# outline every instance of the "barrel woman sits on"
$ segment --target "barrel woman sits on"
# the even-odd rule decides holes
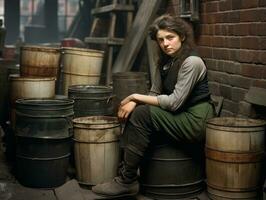
[[[118,175],[110,182],[99,184],[93,187],[92,191],[97,194],[109,198],[116,198],[126,196],[133,196],[137,194],[139,190],[139,184],[137,180],[137,171],[147,149],[153,141],[153,138],[160,134],[160,137],[169,137],[174,141],[181,143],[197,144],[205,140],[205,124],[206,120],[214,116],[214,109],[210,102],[210,95],[208,87],[207,70],[203,60],[196,54],[192,31],[189,25],[185,23],[182,19],[166,14],[158,17],[150,27],[149,32],[151,39],[156,41],[159,48],[159,55],[158,66],[160,73],[153,85],[149,95],[133,94],[125,98],[121,103],[118,113],[119,120],[127,121],[121,138],[121,146],[124,152]]]

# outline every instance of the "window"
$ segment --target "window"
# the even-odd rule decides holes
[[[75,16],[79,9],[79,0],[58,0],[58,16],[59,30],[60,38],[62,38],[65,34],[69,28]]]
[[[40,26],[40,25],[44,26],[44,6],[45,0],[21,0],[20,3],[20,35],[23,39],[25,28],[25,26],[34,25],[36,25]]]
[[[4,22],[4,0],[0,0],[0,19],[3,19]]]
[[[181,0],[179,1],[180,3],[180,17],[185,18],[189,18],[191,21],[195,21],[199,20],[199,0]]]

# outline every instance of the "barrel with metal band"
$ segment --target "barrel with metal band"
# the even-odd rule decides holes
[[[71,154],[71,139],[73,135],[73,130],[72,119],[74,114],[73,109],[73,100],[65,99],[60,100],[58,99],[20,99],[16,101],[16,124],[15,128],[16,138],[16,175],[18,180],[21,184],[29,187],[46,188],[53,188],[62,185],[66,180],[70,154]]]
[[[206,146],[205,150],[206,154],[207,191],[210,198],[215,200],[250,199],[258,199],[259,197],[262,186],[262,163],[264,155],[264,144],[265,138],[264,134],[265,130],[265,122],[260,120],[226,117],[221,118],[215,118],[211,119],[207,122],[206,139]]]
[[[119,145],[120,125],[116,117],[106,116],[91,116],[87,117],[82,117],[73,119],[74,131],[74,151],[76,168],[77,176],[78,181],[82,184],[89,185],[93,185],[110,180],[117,175],[117,170],[120,156],[119,155]]]
[[[80,48],[66,47],[62,49],[62,64],[63,86],[63,94],[67,95],[69,86],[82,84],[97,85],[99,84],[101,74],[103,59],[104,52],[102,51],[92,49]]]
[[[113,99],[112,88],[107,86],[103,86],[81,85],[74,85],[69,87],[68,92],[68,97],[74,100],[74,109],[75,117],[91,116],[95,116],[112,115],[113,113]]]

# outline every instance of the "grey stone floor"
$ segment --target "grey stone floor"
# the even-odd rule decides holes
[[[68,180],[65,184],[57,188],[51,189],[37,189],[25,187],[20,184],[11,173],[12,166],[6,161],[5,148],[2,141],[3,132],[0,126],[0,200],[89,200],[104,199],[92,193],[90,189],[81,187],[75,179]],[[186,199],[203,200],[208,200],[207,196],[204,192],[193,198],[188,198]],[[151,200],[151,199],[140,194],[135,198],[130,199],[137,200]]]

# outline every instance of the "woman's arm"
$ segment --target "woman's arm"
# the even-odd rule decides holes
[[[159,105],[158,100],[156,96],[152,96],[140,94],[135,94],[137,93],[130,95],[123,100],[122,100],[121,104],[122,106],[126,104],[131,101],[142,104],[146,104],[158,106]]]

